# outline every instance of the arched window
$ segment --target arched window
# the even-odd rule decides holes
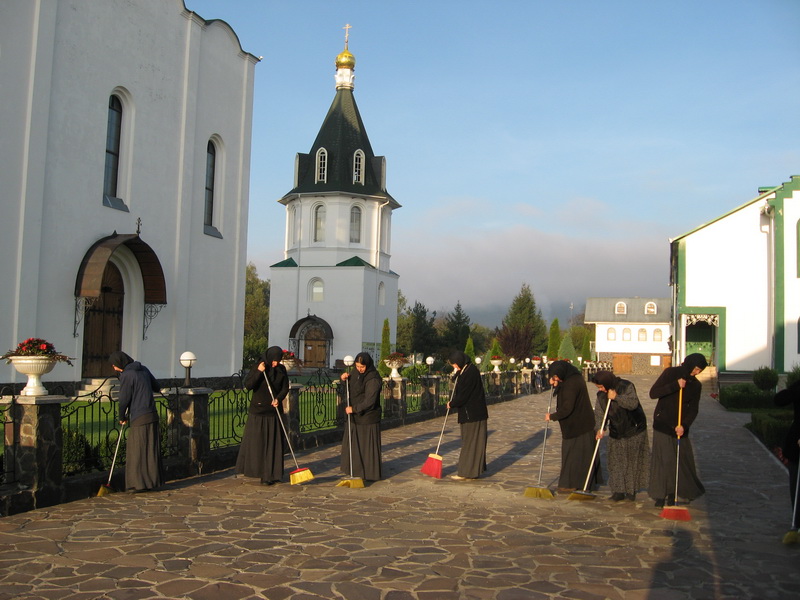
[[[607,331],[607,340],[610,341],[616,341],[616,330],[613,328],[609,328]]]
[[[361,208],[357,206],[352,206],[350,213],[350,235],[349,239],[350,243],[361,243],[361,230],[362,212]]]
[[[213,226],[215,174],[216,168],[216,148],[213,142],[209,141],[207,145],[206,175],[205,178],[205,196],[204,219],[204,226]]]
[[[313,242],[325,242],[325,222],[326,210],[324,205],[319,205],[314,208],[313,218]]]
[[[631,341],[631,329],[628,328],[624,328],[622,334],[622,341]]]
[[[316,176],[315,183],[327,183],[327,152],[324,148],[320,148],[317,152],[316,157]]]
[[[362,184],[364,183],[364,155],[363,151],[359,149],[355,151],[353,162],[353,183]]]
[[[309,282],[308,295],[308,302],[322,302],[324,299],[324,282],[318,278],[314,278]]]
[[[118,193],[117,189],[118,185],[123,108],[120,98],[116,95],[110,95],[109,100],[107,118],[107,133],[105,157],[104,187],[103,192],[104,196],[109,199],[117,198]]]
[[[384,306],[386,302],[386,295],[384,282],[380,282],[378,286],[378,302],[380,306]]]
[[[298,240],[297,229],[298,224],[297,221],[297,206],[291,206],[289,213],[289,225],[288,229],[289,239],[289,246],[292,247],[296,245]]]
[[[638,331],[638,341],[641,342],[646,342],[647,340],[647,332],[645,328],[640,328]]]
[[[657,306],[655,302],[647,302],[645,305],[644,314],[647,315],[656,315],[657,313]]]
[[[625,303],[626,302],[617,302],[615,306],[615,314],[623,314],[621,315],[627,314],[627,307]]]
[[[661,329],[659,328],[658,328],[654,330],[653,335],[653,341],[656,342],[661,342],[663,338],[663,334]]]

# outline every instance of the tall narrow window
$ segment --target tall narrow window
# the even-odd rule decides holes
[[[289,246],[292,247],[296,245],[298,240],[297,229],[297,206],[293,206],[290,208],[289,235]]]
[[[324,148],[320,148],[317,152],[316,159],[316,183],[323,183],[327,182],[327,152]]]
[[[361,208],[357,206],[352,206],[350,214],[350,243],[361,243],[361,221],[362,213]]]
[[[310,281],[309,286],[309,302],[322,302],[324,299],[324,284],[321,279],[315,278]]]
[[[653,333],[653,341],[656,342],[661,342],[662,340],[663,333],[661,329],[660,328],[656,328]]]
[[[205,178],[205,196],[204,219],[204,226],[213,226],[214,202],[215,172],[216,168],[216,149],[213,142],[209,141],[207,145],[206,175]]]
[[[647,340],[647,332],[645,328],[640,328],[638,331],[638,341],[641,342],[646,342]]]
[[[364,154],[362,150],[357,150],[354,155],[353,170],[353,183],[364,184]]]
[[[645,306],[645,315],[656,315],[657,313],[657,306],[655,302],[647,302]]]
[[[386,301],[386,292],[384,282],[380,282],[378,288],[378,302],[380,306],[384,306]]]
[[[607,331],[607,340],[610,341],[616,341],[616,330],[613,328],[609,328]]]
[[[122,113],[123,109],[122,104],[118,96],[112,94],[109,99],[107,122],[107,132],[105,158],[104,186],[103,193],[105,197],[112,198],[117,198],[117,191],[119,172],[120,148],[122,121]]]
[[[631,330],[628,328],[624,328],[622,334],[622,341],[631,341]]]
[[[319,205],[314,209],[313,232],[313,242],[325,242],[325,215],[326,211],[324,205]]]

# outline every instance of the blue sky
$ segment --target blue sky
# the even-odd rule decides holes
[[[308,152],[334,96],[334,58],[343,48],[345,23],[352,25],[349,48],[356,58],[355,96],[375,153],[387,157],[387,190],[404,206],[393,213],[392,264],[406,297],[442,314],[459,302],[475,323],[497,326],[524,282],[529,284],[546,319],[568,319],[570,301],[578,311],[590,296],[668,296],[668,241],[756,197],[759,186],[777,185],[800,173],[800,6],[798,0],[606,0],[497,0],[381,0],[338,2],[315,0],[185,0],[185,5],[206,19],[223,19],[233,27],[246,51],[264,58],[256,68],[251,171],[248,257],[268,279],[270,265],[283,259],[284,209],[276,200],[292,188],[295,154]]]

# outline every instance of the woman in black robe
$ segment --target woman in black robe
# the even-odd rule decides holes
[[[130,424],[126,442],[125,486],[127,491],[139,492],[159,488],[164,482],[160,442],[159,419],[153,393],[161,391],[158,382],[146,367],[123,352],[117,351],[108,356],[113,369],[118,372],[120,385],[118,398],[120,415],[120,425]]]
[[[374,361],[369,353],[361,352],[355,358],[355,372],[346,372],[341,375],[341,380],[346,382],[349,396],[349,406],[345,407],[350,432],[344,436],[341,451],[341,471],[350,476],[351,456],[350,444],[352,443],[352,476],[369,481],[376,481],[382,479],[381,431],[380,424],[382,411],[381,402],[382,379],[374,365]]]
[[[282,402],[289,390],[289,379],[286,369],[280,362],[283,356],[283,350],[276,345],[268,348],[261,360],[252,367],[244,382],[245,389],[253,391],[242,441],[237,459],[235,472],[250,477],[259,477],[262,484],[271,485],[282,481],[284,470],[284,440],[281,426],[278,420],[279,412],[283,413]]]
[[[561,469],[558,486],[559,491],[566,492],[584,488],[594,453],[595,439],[595,419],[586,384],[579,370],[567,361],[559,360],[553,362],[549,367],[550,383],[553,387],[556,398],[556,411],[545,415],[545,420],[558,421],[561,429],[562,438],[561,455]],[[601,478],[599,464],[595,463],[594,476],[590,479],[587,491],[592,490],[592,483],[599,483]]]
[[[650,480],[648,492],[658,509],[667,504],[672,505],[676,502],[675,493],[676,461],[678,457],[678,436],[681,435],[678,471],[678,496],[686,501],[694,500],[704,494],[705,488],[697,476],[693,449],[689,434],[691,426],[698,416],[702,385],[695,377],[708,365],[705,358],[700,352],[688,355],[680,366],[665,368],[651,388],[650,397],[658,400],[653,417],[653,441]],[[682,389],[681,422],[678,426],[679,398]]]
[[[462,442],[462,446],[459,458],[457,474],[451,475],[454,480],[477,479],[486,469],[486,456],[488,412],[483,384],[479,370],[464,352],[456,351],[450,355],[449,360],[455,371],[452,396],[447,405],[448,409],[457,408]]]
[[[792,422],[784,440],[781,450],[784,458],[787,462],[787,466],[789,473],[789,482],[790,500],[794,514],[793,523],[795,527],[800,526],[800,506],[796,504],[796,498],[798,474],[798,464],[800,460],[800,380],[777,394],[774,399],[775,405],[782,406],[792,405],[794,414]]]

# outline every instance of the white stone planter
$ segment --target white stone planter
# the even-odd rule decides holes
[[[405,366],[406,362],[402,360],[387,360],[389,359],[383,361],[388,367],[392,369],[390,374],[390,378],[396,379],[400,379],[401,376],[398,369]]]
[[[13,356],[9,358],[17,372],[27,376],[28,378],[27,384],[19,394],[25,396],[43,396],[48,394],[46,388],[42,385],[41,376],[52,371],[57,361],[47,356]]]
[[[497,373],[501,372],[499,368],[501,364],[502,366],[503,360],[499,359],[490,359],[490,362],[493,366],[493,372]]]

